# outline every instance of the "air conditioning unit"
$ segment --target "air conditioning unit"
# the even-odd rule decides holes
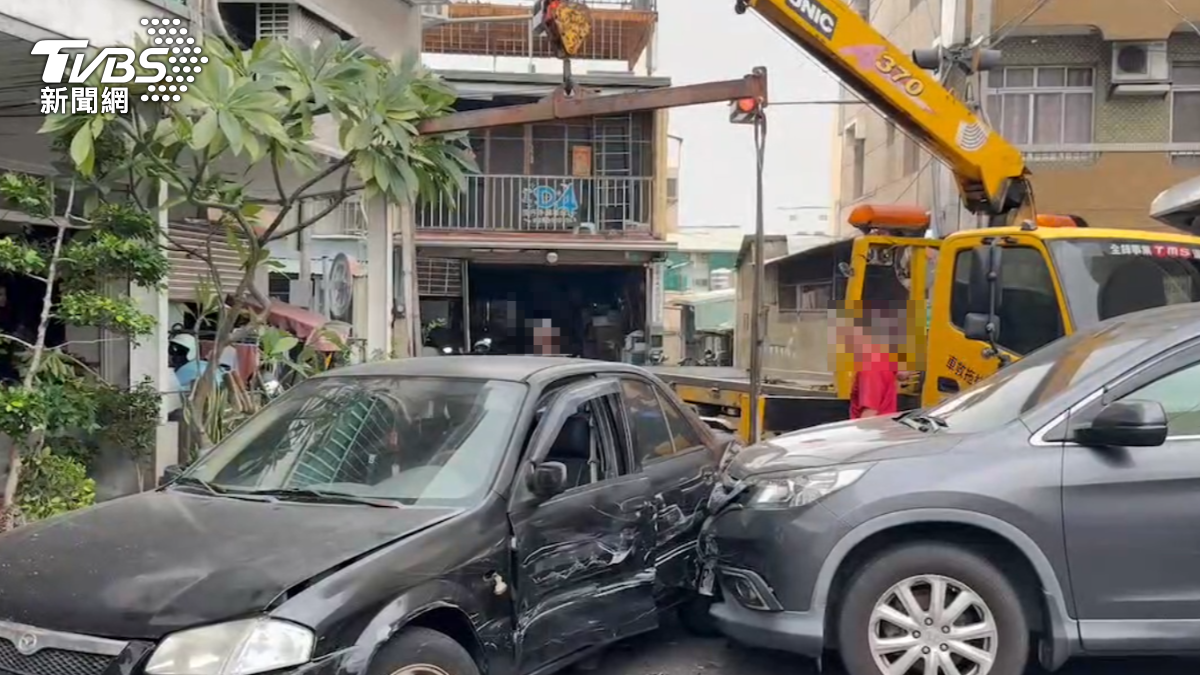
[[[1114,95],[1165,95],[1169,89],[1169,65],[1166,41],[1120,41],[1112,43],[1112,82]]]

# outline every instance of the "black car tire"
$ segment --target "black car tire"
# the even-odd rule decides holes
[[[955,580],[971,588],[989,608],[996,626],[998,652],[988,675],[1022,675],[1029,658],[1029,626],[1019,597],[1006,575],[984,557],[965,548],[945,543],[924,542],[883,551],[860,568],[849,584],[841,602],[837,633],[841,657],[848,675],[880,675],[881,669],[876,664],[869,643],[870,622],[876,603],[894,586],[911,577],[935,575]],[[918,661],[917,670],[924,664]]]
[[[693,595],[677,606],[676,611],[680,624],[688,633],[694,636],[706,638],[719,637],[721,634],[716,623],[710,612],[712,606],[714,602],[713,598],[699,595]]]
[[[372,675],[395,675],[415,666],[431,666],[449,675],[480,675],[479,667],[466,649],[450,637],[438,631],[422,627],[411,627],[403,630],[382,647],[372,660],[368,673]]]

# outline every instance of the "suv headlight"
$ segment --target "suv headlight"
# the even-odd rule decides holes
[[[824,468],[773,474],[765,474],[748,479],[751,484],[747,503],[750,508],[767,509],[782,509],[798,507],[810,504],[852,484],[862,477],[870,467],[868,464],[851,466]]]
[[[270,619],[260,618],[236,621],[186,630],[167,636],[153,653],[145,669],[146,675],[253,675],[305,664],[311,659],[316,637],[309,629],[296,624]]]

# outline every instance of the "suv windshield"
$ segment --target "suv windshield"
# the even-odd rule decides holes
[[[526,388],[523,384],[497,381],[389,376],[385,377],[324,377],[306,381],[240,427],[187,471],[185,477],[202,481],[220,494],[272,493],[284,499],[288,493],[308,496],[337,495],[388,500],[407,505],[454,506],[472,504],[486,493],[515,427]]]
[[[1200,249],[1171,243],[1105,239],[1083,240],[1051,240],[1049,248],[1057,269],[1076,330],[1085,329],[1103,320],[1133,312],[1162,306],[1200,301]]]
[[[1112,324],[1099,329],[1077,333],[1050,343],[963,392],[923,412],[927,416],[945,421],[949,432],[974,433],[998,428],[1057,396],[1096,371],[1135,350],[1153,336],[1141,331],[1121,331],[1121,324]]]

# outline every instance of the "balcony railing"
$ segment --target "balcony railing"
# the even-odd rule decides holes
[[[421,6],[426,25],[423,35],[423,51],[428,53],[539,58],[555,58],[549,41],[545,37],[530,38],[529,21],[520,19],[532,13],[533,0],[452,0],[447,2]],[[657,19],[657,0],[584,0],[591,17],[591,31],[576,59],[588,60],[625,61],[633,67],[650,44]],[[503,17],[514,17],[512,21],[496,21]]]
[[[555,176],[484,175],[468,177],[467,189],[454,199],[420,205],[416,215],[418,228],[452,230],[488,230],[512,232],[649,232],[653,200],[653,179],[648,177],[598,177],[582,178]]]

